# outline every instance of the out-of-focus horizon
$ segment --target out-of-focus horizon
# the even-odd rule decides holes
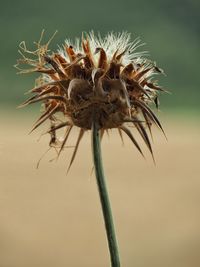
[[[197,110],[199,106],[198,100],[200,96],[198,85],[199,55],[200,37],[198,33],[198,29],[200,24],[200,18],[198,15],[200,4],[198,0],[171,1],[161,1],[157,0],[150,2],[143,0],[137,2],[129,1],[95,1],[87,0],[83,2],[59,0],[55,2],[43,1],[29,1],[21,0],[19,1],[6,1],[2,3],[0,12],[1,44],[0,56],[1,58],[1,95],[0,104],[5,106],[11,104],[17,105],[24,100],[23,94],[28,90],[34,86],[34,79],[38,76],[32,74],[18,76],[16,74],[17,70],[13,66],[19,57],[18,50],[20,41],[26,41],[27,47],[33,49],[33,42],[39,40],[42,29],[46,30],[44,41],[48,40],[57,29],[58,31],[50,46],[51,50],[56,50],[58,46],[63,44],[66,38],[74,39],[76,36],[80,37],[83,31],[87,32],[93,30],[99,32],[103,35],[110,31],[119,32],[124,30],[130,32],[133,40],[139,36],[142,42],[147,44],[137,49],[140,51],[145,50],[149,51],[150,59],[155,60],[158,66],[164,69],[167,77],[160,75],[158,79],[161,85],[172,93],[172,95],[165,94],[161,96],[161,102],[163,109],[172,107],[176,108],[192,110]]]

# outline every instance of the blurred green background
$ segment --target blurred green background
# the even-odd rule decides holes
[[[98,31],[104,34],[110,31],[120,31],[125,30],[131,33],[133,39],[139,36],[146,44],[142,49],[150,51],[150,58],[156,61],[158,65],[165,70],[167,77],[162,76],[158,77],[163,87],[171,91],[172,95],[167,95],[161,96],[162,109],[169,108],[178,108],[182,111],[184,108],[190,111],[199,109],[199,102],[200,96],[199,81],[200,37],[199,32],[200,18],[199,14],[200,6],[200,0],[175,0],[162,1],[158,0],[150,1],[145,0],[135,1],[130,0],[120,1],[107,1],[103,0],[99,1],[88,0],[82,1],[68,1],[64,0],[50,1],[27,1],[23,0],[15,1],[1,1],[0,17],[1,39],[1,47],[0,51],[1,65],[0,80],[1,78],[1,96],[0,101],[2,105],[12,104],[17,105],[24,99],[23,93],[32,87],[34,82],[34,75],[17,76],[13,65],[20,56],[17,51],[19,43],[24,40],[26,41],[28,46],[32,47],[33,42],[38,40],[42,29],[46,30],[46,40],[58,29],[58,33],[51,44],[50,48],[56,49],[58,44],[62,44],[65,38],[73,38],[81,35],[81,31],[87,31],[91,30]]]

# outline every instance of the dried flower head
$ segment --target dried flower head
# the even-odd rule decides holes
[[[25,42],[20,43],[20,52],[23,58],[18,60],[17,67],[22,73],[38,72],[42,74],[36,82],[36,86],[30,92],[35,94],[20,106],[24,106],[38,102],[42,102],[44,108],[44,112],[35,123],[33,130],[49,119],[51,127],[48,131],[51,137],[50,146],[59,146],[59,154],[63,149],[73,127],[78,126],[80,130],[70,164],[70,167],[75,157],[80,141],[86,131],[91,129],[94,118],[102,137],[105,130],[113,128],[117,128],[122,138],[122,131],[126,133],[132,141],[141,154],[142,150],[126,124],[131,122],[144,140],[153,157],[151,145],[146,128],[151,132],[151,126],[153,122],[163,131],[161,124],[149,106],[153,101],[157,107],[158,105],[157,91],[164,91],[153,79],[153,75],[164,72],[154,64],[155,63],[144,57],[145,53],[138,53],[134,51],[141,45],[139,38],[131,43],[130,34],[125,32],[118,34],[108,33],[103,40],[99,34],[96,38],[92,32],[83,36],[81,40],[77,38],[74,44],[69,40],[66,41],[62,48],[55,52],[51,52],[48,47],[51,40],[46,45],[41,45],[42,34],[35,51],[29,51],[26,46]],[[60,144],[56,135],[57,130],[64,127],[67,129],[63,140]],[[20,64],[26,64],[32,67],[28,69],[21,69]],[[64,114],[62,123],[60,120],[60,113]]]

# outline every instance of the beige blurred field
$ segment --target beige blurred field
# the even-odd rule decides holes
[[[27,135],[35,116],[29,117],[25,115],[28,111],[21,111],[15,116],[7,115],[2,110],[1,115],[0,150],[0,267],[109,267],[109,258],[103,222],[94,174],[91,176],[92,162],[89,132],[84,138],[74,164],[66,177],[66,172],[72,150],[71,147],[65,150],[58,161],[49,162],[55,155],[53,150],[41,161],[40,168],[36,169],[37,161],[46,150],[48,145],[48,136],[43,136],[39,142],[36,142],[42,130],[37,131],[31,135]],[[103,156],[115,221],[123,267],[200,267],[200,127],[194,119],[174,119],[168,118],[162,119],[168,138],[168,143],[159,131],[154,130],[154,148],[157,165],[153,164],[148,152],[144,149],[147,156],[145,161],[139,154],[126,137],[123,147],[116,131],[105,137],[103,143]],[[68,144],[74,145],[77,134],[75,130]]]

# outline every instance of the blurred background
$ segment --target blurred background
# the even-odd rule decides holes
[[[94,1],[90,0],[80,1],[42,1],[8,0],[1,3],[0,14],[0,31],[1,35],[0,52],[1,65],[0,78],[0,120],[1,124],[0,141],[0,267],[41,267],[61,267],[65,266],[76,267],[109,267],[109,258],[95,178],[91,173],[92,165],[89,133],[83,140],[78,155],[70,173],[65,176],[71,153],[70,149],[65,151],[57,163],[48,163],[56,154],[52,151],[42,160],[40,168],[36,171],[36,163],[48,147],[48,137],[44,136],[37,142],[42,129],[31,135],[27,134],[39,112],[39,105],[19,110],[15,108],[27,97],[23,94],[33,87],[36,75],[16,75],[16,70],[13,66],[19,57],[18,46],[21,41],[26,41],[28,47],[33,48],[33,42],[39,40],[42,29],[46,30],[44,40],[48,40],[57,29],[58,31],[49,48],[55,49],[68,38],[80,37],[82,32],[93,30],[103,35],[110,31],[118,32],[124,30],[131,33],[133,39],[139,36],[146,45],[142,49],[149,51],[151,59],[155,60],[158,66],[164,69],[167,76],[159,76],[159,83],[172,93],[160,95],[161,106],[158,114],[168,137],[167,142],[159,131],[154,130],[154,147],[156,162],[156,168],[147,152],[147,160],[142,160],[127,139],[123,147],[115,130],[103,142],[104,161],[115,219],[123,267],[164,266],[169,267],[200,267],[200,208],[200,166],[199,161],[200,141],[199,104],[200,98],[199,81],[200,37],[200,4],[199,0],[113,1]],[[75,130],[70,142],[74,144],[77,134]]]

